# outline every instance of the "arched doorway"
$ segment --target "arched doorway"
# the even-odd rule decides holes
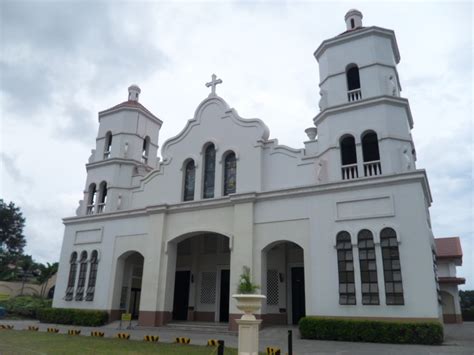
[[[173,241],[174,247],[167,249],[176,251],[175,276],[172,300],[172,320],[178,321],[229,322],[230,274],[230,259],[229,238],[220,234],[203,232],[181,237]]]
[[[116,290],[119,294],[119,309],[121,313],[132,313],[132,318],[137,319],[139,315],[141,294],[144,259],[143,255],[135,251],[130,251],[121,255],[117,260],[116,275],[118,283]]]
[[[456,323],[456,314],[454,297],[448,292],[445,291],[441,291],[442,309],[443,317],[443,321],[446,323]]]
[[[266,302],[263,306],[262,311],[262,317],[266,324],[297,324],[300,318],[305,316],[306,312],[304,264],[304,250],[298,244],[288,241],[279,241],[270,244],[262,250],[262,291],[267,297]]]

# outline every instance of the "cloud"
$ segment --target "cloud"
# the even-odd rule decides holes
[[[0,160],[2,164],[4,171],[8,174],[9,174],[12,179],[18,182],[25,183],[30,183],[31,179],[24,175],[20,168],[18,166],[15,158],[13,158],[5,153],[0,152]]]
[[[134,11],[132,7],[122,4],[79,2],[39,2],[7,1],[2,3],[1,19],[2,23],[2,49],[0,57],[0,69],[2,77],[0,90],[4,98],[5,110],[16,114],[19,119],[38,119],[38,111],[47,111],[53,106],[62,106],[69,114],[76,115],[77,110],[87,111],[86,102],[92,98],[96,100],[108,92],[133,82],[142,80],[165,65],[167,57],[151,42],[143,43],[145,29],[138,27],[137,31],[132,29],[130,23],[123,21],[124,12],[129,11],[128,17],[134,16],[137,22],[141,14]]]

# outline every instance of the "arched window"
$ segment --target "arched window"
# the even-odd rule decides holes
[[[77,252],[73,252],[71,255],[70,260],[70,268],[67,287],[66,291],[65,300],[67,301],[71,301],[73,297],[76,277],[77,267]]]
[[[358,232],[358,247],[361,277],[362,299],[362,304],[369,305],[379,305],[379,294],[377,276],[377,271],[375,251],[375,246],[372,233],[369,230],[365,229]]]
[[[403,305],[404,301],[401,270],[398,243],[395,231],[391,228],[386,228],[381,231],[380,236],[384,270],[385,291],[386,297],[386,305]]]
[[[107,184],[104,180],[100,185],[99,190],[99,200],[97,209],[97,213],[102,213],[104,210],[106,205],[107,197]]]
[[[352,305],[356,304],[353,256],[350,233],[343,231],[338,233],[336,240],[336,244],[338,264],[339,284],[339,304],[344,305]]]
[[[234,152],[230,152],[225,156],[224,165],[224,195],[228,195],[236,192],[236,174],[237,170],[236,161],[236,156]]]
[[[364,166],[364,172],[365,176],[381,175],[381,167],[377,133],[370,131],[361,136]]]
[[[352,30],[355,26],[355,23],[354,19],[352,19],[350,20],[351,26]]]
[[[95,291],[95,287],[97,275],[98,265],[98,254],[97,250],[93,250],[91,254],[90,265],[91,263],[88,282],[85,301],[93,301]]]
[[[77,301],[81,301],[83,300],[85,284],[87,269],[87,253],[86,251],[82,251],[80,261],[80,267],[79,271],[78,284],[77,286],[75,300]]]
[[[352,64],[347,67],[346,72],[346,76],[348,92],[348,100],[349,102],[356,101],[362,99],[359,72],[358,66],[354,64]]]
[[[110,157],[112,144],[112,134],[110,131],[106,133],[104,149],[104,159],[108,159]]]
[[[88,214],[93,214],[95,210],[95,202],[97,190],[96,189],[96,185],[97,184],[93,183],[89,186],[88,193],[87,213]]]
[[[143,141],[142,152],[142,157],[141,159],[142,163],[146,164],[148,163],[148,159],[150,140],[149,135],[148,137],[147,135]]]
[[[214,145],[212,143],[207,146],[205,150],[204,177],[204,181],[203,198],[214,198],[215,173],[215,167],[216,153]]]
[[[356,150],[355,139],[352,135],[348,135],[340,140],[341,159],[342,167],[341,171],[342,173],[342,179],[345,180],[356,178],[358,177],[357,157]]]
[[[183,200],[186,201],[190,201],[194,200],[195,180],[195,164],[194,162],[191,158],[186,164],[185,166],[184,173],[185,174],[184,179],[184,187]]]

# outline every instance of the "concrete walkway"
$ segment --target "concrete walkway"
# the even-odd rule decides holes
[[[388,355],[411,354],[415,355],[432,354],[459,354],[474,355],[474,322],[467,322],[461,325],[445,325],[445,343],[440,346],[410,345],[404,345],[369,343],[360,343],[308,340],[300,339],[297,327],[291,326],[264,328],[260,333],[260,348],[263,352],[266,346],[279,347],[284,355],[287,351],[287,335],[290,328],[293,332],[293,350],[295,355],[310,354],[346,354],[357,355],[361,354]],[[173,342],[176,336],[185,336],[191,338],[191,344],[205,345],[208,339],[217,339],[224,340],[226,346],[237,348],[237,334],[231,332],[215,334],[208,331],[189,330],[179,333],[179,329],[168,327],[139,327],[132,323],[133,329],[118,329],[119,323],[115,322],[101,327],[78,327],[40,323],[35,320],[30,321],[22,320],[9,321],[1,320],[0,324],[9,324],[14,325],[14,329],[19,330],[25,329],[30,325],[38,326],[40,331],[45,331],[49,327],[55,327],[60,329],[60,333],[66,333],[70,329],[81,329],[81,335],[90,335],[90,331],[103,331],[106,337],[115,337],[118,332],[126,332],[131,334],[131,339],[138,340],[143,340],[144,335],[160,335],[160,342]]]

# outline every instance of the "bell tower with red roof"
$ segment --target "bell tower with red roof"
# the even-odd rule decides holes
[[[107,212],[112,212],[127,208],[130,200],[129,191],[133,184],[134,179],[145,175],[152,170],[157,167],[158,161],[157,157],[159,132],[163,122],[142,105],[139,101],[141,90],[137,85],[131,85],[128,89],[128,100],[106,110],[99,112],[99,128],[96,140],[96,149],[92,151],[89,161],[86,165],[87,175],[86,187],[84,193],[84,199],[77,211],[78,215],[88,215]]]

